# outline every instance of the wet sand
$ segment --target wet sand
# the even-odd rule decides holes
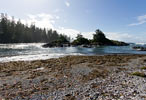
[[[0,63],[0,98],[3,98],[5,100],[146,100],[146,76],[145,78],[146,70],[142,67],[146,66],[146,55],[106,55],[102,56],[70,56],[54,59],[43,60],[31,61],[19,61],[3,63]],[[138,72],[144,74],[144,76],[142,76],[135,74],[134,73]]]

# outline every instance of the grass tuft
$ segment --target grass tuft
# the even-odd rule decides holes
[[[133,72],[132,75],[133,75],[141,77],[146,77],[146,74],[142,72]]]
[[[142,67],[140,68],[146,70],[146,66]]]

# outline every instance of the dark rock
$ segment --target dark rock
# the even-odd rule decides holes
[[[140,46],[133,46],[135,47],[131,47],[134,49],[140,51],[146,51],[146,47]]]
[[[97,100],[99,96],[99,93],[97,93],[92,96],[94,97],[90,97],[90,100]]]
[[[49,43],[42,45],[42,47],[46,48],[50,47],[48,48],[59,47],[69,47],[71,45],[68,43],[62,43],[53,42]]]

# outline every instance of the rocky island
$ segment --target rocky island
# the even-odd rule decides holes
[[[117,41],[108,39],[102,31],[98,29],[98,30],[95,31],[95,34],[93,34],[93,39],[91,40],[88,39],[83,37],[83,35],[79,34],[77,36],[75,40],[71,42],[69,42],[66,38],[62,36],[57,40],[43,45],[42,47],[46,47],[44,48],[51,47],[65,47],[74,46],[78,46],[90,48],[100,46],[125,46],[129,45],[128,43]]]

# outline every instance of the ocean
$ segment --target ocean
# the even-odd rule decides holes
[[[44,48],[42,47],[43,43],[22,43],[20,44],[0,44],[0,62],[18,61],[24,61],[39,60],[43,60],[52,58],[56,58],[71,55],[97,55],[114,54],[146,54],[146,51],[137,51],[133,49],[131,45],[129,46],[102,46],[94,48],[90,48],[74,47],[67,47],[59,48],[61,47],[51,48]]]

